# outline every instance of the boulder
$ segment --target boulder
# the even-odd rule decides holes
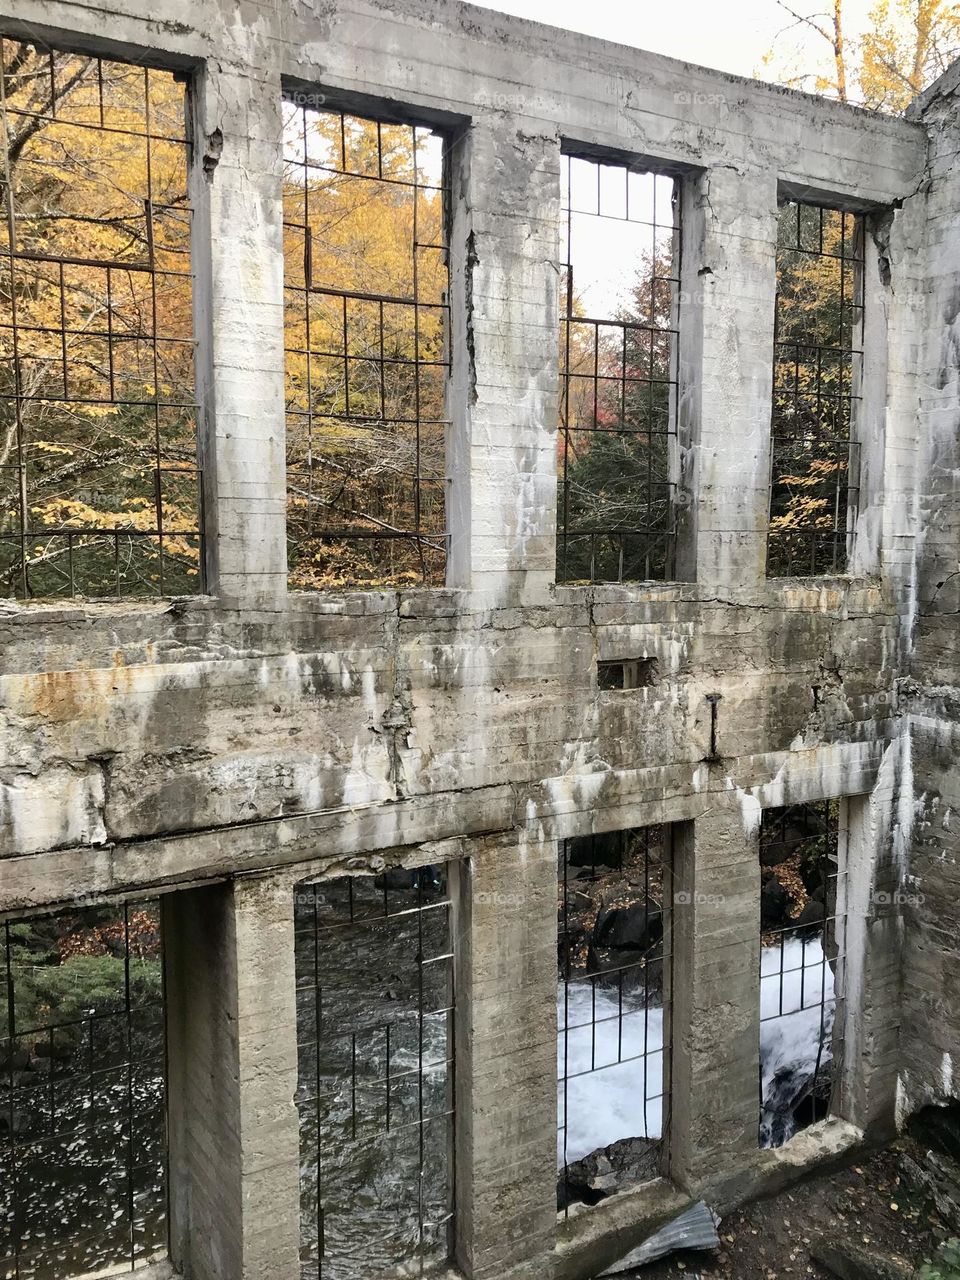
[[[661,1144],[659,1140],[636,1137],[619,1140],[567,1165],[564,1178],[562,1171],[558,1184],[558,1208],[562,1210],[571,1203],[580,1202],[592,1205],[622,1189],[649,1181],[661,1175]]]
[[[649,1001],[660,1002],[663,984],[663,962],[659,946],[653,949],[653,954],[625,949],[595,948],[591,946],[588,955],[587,973],[597,977],[601,986],[608,988],[618,988],[625,994],[641,993]]]
[[[947,1105],[932,1105],[925,1107],[910,1118],[907,1131],[922,1144],[950,1157],[960,1165],[960,1103],[951,1103]]]
[[[567,861],[570,867],[606,868],[617,869],[621,868],[623,859],[623,836],[621,832],[610,832],[590,836],[574,837],[569,840],[567,846]]]
[[[915,1270],[904,1258],[883,1253],[867,1246],[834,1238],[818,1237],[811,1242],[810,1251],[811,1258],[840,1280],[913,1280],[916,1274]]]
[[[814,934],[822,931],[825,914],[824,903],[815,899],[811,899],[806,903],[799,916],[792,922],[797,930],[806,933]]]
[[[602,907],[597,917],[593,933],[594,946],[645,952],[663,939],[663,918],[660,904],[649,898],[623,905],[617,904]]]
[[[789,914],[791,899],[788,892],[775,875],[770,875],[763,882],[761,892],[761,931],[765,932],[786,927],[790,923]]]

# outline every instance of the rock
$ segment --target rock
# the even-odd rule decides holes
[[[663,962],[657,947],[653,958],[642,952],[608,949],[595,949],[591,946],[588,956],[588,974],[596,976],[599,985],[607,989],[620,989],[624,995],[641,995],[647,1004],[658,1004],[662,998],[663,980]]]
[[[9,1135],[17,1135],[30,1132],[30,1119],[29,1114],[15,1110],[11,1113],[6,1107],[0,1114],[0,1134]]]
[[[623,851],[623,837],[621,832],[610,832],[592,836],[574,837],[569,840],[567,847],[567,861],[571,867],[603,867],[615,869],[622,867]]]
[[[425,893],[432,892],[439,888],[442,882],[438,869],[434,865],[411,869],[399,868],[390,868],[374,878],[374,885],[379,890],[402,892],[415,892],[421,889]]]
[[[769,844],[762,844],[760,850],[760,862],[762,867],[773,867],[781,864],[791,858],[797,851],[797,846],[787,843],[773,842]]]
[[[800,914],[792,923],[798,931],[808,932],[812,934],[821,932],[825,916],[825,910],[823,902],[811,898],[805,905]]]
[[[649,898],[626,905],[603,906],[597,916],[592,939],[595,946],[646,952],[663,939],[663,919],[660,905]]]
[[[826,1051],[818,1072],[808,1067],[783,1067],[773,1076],[762,1104],[760,1120],[760,1145],[766,1147],[780,1147],[798,1131],[823,1118],[829,1113],[833,1082],[830,1056]]]
[[[951,1103],[943,1106],[927,1106],[913,1116],[907,1126],[908,1132],[921,1149],[917,1161],[905,1154],[899,1158],[904,1174],[911,1183],[931,1197],[938,1212],[954,1231],[960,1234],[960,1105]]]
[[[626,1187],[633,1186],[659,1177],[661,1172],[661,1144],[659,1140],[638,1137],[619,1140],[567,1165],[565,1178],[562,1172],[558,1184],[558,1209],[566,1208],[571,1203],[580,1202],[592,1205]]]
[[[0,1070],[5,1072],[9,1071],[20,1072],[29,1070],[31,1066],[31,1057],[29,1049],[25,1046],[18,1046],[12,1049],[7,1045],[0,1047]]]
[[[894,1255],[883,1254],[869,1247],[831,1238],[819,1237],[812,1240],[809,1251],[811,1258],[829,1271],[840,1280],[913,1280],[916,1274],[915,1269],[904,1259]]]
[[[774,874],[770,875],[763,883],[761,893],[761,931],[768,931],[784,927],[789,924],[789,910],[791,903],[790,895]]]
[[[960,1104],[953,1103],[943,1106],[927,1106],[915,1114],[909,1121],[908,1130],[913,1137],[924,1146],[930,1147],[960,1164]]]
[[[933,1202],[940,1217],[956,1232],[960,1233],[960,1168],[950,1158],[928,1150],[920,1163],[905,1155],[901,1155],[899,1163],[904,1176],[908,1182],[928,1195]]]
[[[824,874],[824,868],[822,859],[818,857],[802,860],[799,867],[800,877],[808,894],[813,897],[824,899],[826,890],[826,880]]]

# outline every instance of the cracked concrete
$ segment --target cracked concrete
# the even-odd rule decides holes
[[[957,974],[960,529],[958,74],[950,73],[901,122],[443,0],[332,0],[321,5],[164,0],[161,20],[115,0],[107,43],[101,14],[70,0],[0,0],[2,26],[191,69],[197,148],[192,187],[210,597],[167,603],[0,604],[0,911],[14,914],[96,895],[165,890],[175,1042],[185,1055],[171,1079],[174,1261],[200,1280],[229,1258],[229,1280],[295,1274],[296,1256],[292,889],[302,879],[448,861],[457,880],[458,999],[458,1265],[468,1280],[583,1276],[697,1193],[729,1206],[892,1127],[914,1106],[953,1095],[960,1012]],[[391,109],[446,129],[451,139],[450,567],[444,589],[298,595],[286,591],[280,139],[283,83],[317,88],[336,106]],[[584,587],[555,585],[558,278],[561,149],[654,162],[678,177],[684,206],[679,450],[687,492],[677,582]],[[671,1149],[665,1179],[565,1221],[554,1219],[556,840],[652,823],[676,823],[681,883],[723,902],[677,913]],[[864,477],[848,575],[816,581],[764,578],[778,193],[869,210],[867,365],[862,412]],[[828,797],[846,800],[854,947],[847,983],[847,1072],[840,1113],[784,1155],[756,1151],[758,832],[760,808]],[[597,661],[656,660],[656,682],[623,692],[597,688]],[[717,972],[712,943],[734,937],[734,957]],[[209,1037],[190,1012],[194,1005],[224,1020]],[[214,1196],[206,1151],[227,1171]]]

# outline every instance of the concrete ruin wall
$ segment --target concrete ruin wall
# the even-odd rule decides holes
[[[929,176],[918,203],[926,237],[915,303],[924,316],[924,338],[914,354],[919,382],[915,448],[912,463],[916,467],[915,504],[909,513],[916,540],[913,589],[906,594],[909,603],[908,660],[904,665],[901,706],[909,721],[900,822],[903,835],[896,849],[903,897],[904,988],[902,1110],[957,1097],[953,1075],[960,1029],[960,988],[957,969],[960,884],[958,873],[960,786],[960,727],[958,619],[960,608],[960,513],[957,502],[960,461],[960,133],[958,126],[960,78],[955,67],[918,102],[911,113],[926,124],[930,138]]]
[[[957,669],[957,294],[960,241],[957,100],[950,82],[902,122],[448,2],[167,0],[153,18],[126,0],[109,15],[68,0],[4,0],[3,30],[188,69],[194,75],[196,252],[210,596],[171,604],[0,604],[0,910],[13,913],[149,888],[165,892],[170,991],[173,1259],[193,1275],[289,1279],[298,1268],[292,885],[308,877],[448,861],[458,864],[457,1267],[470,1280],[576,1278],[698,1193],[724,1208],[894,1125],[897,1107],[951,1094],[960,990],[941,970],[956,955]],[[321,91],[331,105],[411,115],[453,133],[451,563],[446,589],[297,595],[285,590],[280,109],[282,90]],[[685,584],[554,586],[560,158],[564,141],[606,156],[641,156],[683,175],[684,220],[683,450],[690,500],[682,544]],[[677,877],[691,898],[676,920],[670,1176],[558,1224],[555,1212],[556,840],[658,822],[683,823]],[[869,212],[863,487],[850,574],[827,580],[765,580],[777,192]],[[836,797],[850,799],[846,1063],[841,1112],[777,1151],[757,1151],[759,816],[764,807]],[[597,690],[596,661],[641,655],[659,658],[658,683],[629,693]],[[710,758],[710,695],[719,695],[717,758]]]

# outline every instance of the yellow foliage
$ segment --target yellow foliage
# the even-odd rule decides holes
[[[790,52],[783,43],[764,57],[761,72],[766,78],[892,114],[902,114],[913,99],[942,74],[960,55],[960,5],[949,0],[878,0],[869,14],[868,26],[861,37],[853,39],[844,0],[836,0],[830,13],[815,12],[810,6],[798,11],[798,20],[793,29],[808,35],[812,30],[821,40],[819,58],[810,54],[808,44]]]
[[[0,365],[0,509],[18,511],[20,476],[10,461],[23,459],[29,518],[50,535],[33,567],[39,575],[27,588],[42,594],[67,588],[59,561],[81,548],[85,589],[95,593],[116,590],[116,538],[57,538],[57,531],[131,530],[129,556],[158,558],[151,534],[158,518],[153,492],[155,469],[166,466],[164,484],[170,488],[161,508],[172,535],[196,534],[197,524],[195,412],[188,408],[194,398],[187,152],[183,87],[168,73],[2,40],[6,95],[4,121],[16,240],[11,247],[6,220],[0,228],[0,255],[14,247],[20,255],[9,275],[16,289],[18,380],[11,359]],[[181,536],[164,540],[164,552],[184,560],[183,572],[196,574],[197,547]],[[0,563],[0,580],[8,590],[21,590],[23,566],[10,560]],[[5,356],[13,356],[7,332]],[[19,393],[19,413],[11,412]]]

